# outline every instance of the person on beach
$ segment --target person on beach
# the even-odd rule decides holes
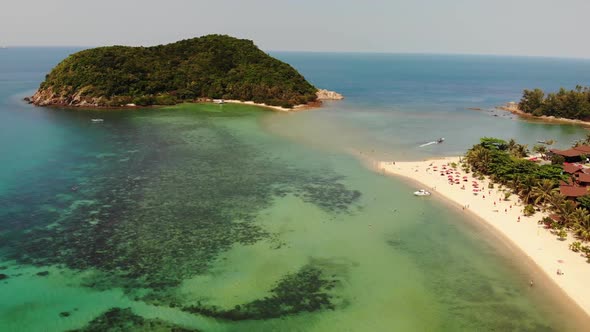
[[[530,287],[533,287],[534,284],[532,278],[530,281]]]
[[[520,216],[518,216],[517,222],[520,222]]]

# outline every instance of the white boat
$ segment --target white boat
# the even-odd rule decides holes
[[[105,120],[101,119],[97,118],[98,119],[91,119],[91,122],[102,122]]]
[[[430,196],[431,194],[431,193],[423,189],[421,189],[413,193],[416,196]]]
[[[440,138],[436,141],[437,143],[438,144],[439,144],[444,142],[445,138]]]
[[[224,104],[224,100],[222,99],[213,99],[213,103],[218,104]]]

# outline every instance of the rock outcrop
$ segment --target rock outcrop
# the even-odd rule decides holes
[[[340,94],[333,91],[331,91],[324,89],[319,89],[316,93],[318,101],[319,100],[340,100],[344,99],[343,95]]]
[[[67,95],[67,93],[56,93],[50,88],[45,89],[39,89],[33,96],[25,98],[24,100],[32,104],[39,106],[46,106],[50,105],[63,106],[90,107],[98,107],[102,102],[104,98],[100,97],[83,97],[83,91],[80,91],[72,95]]]

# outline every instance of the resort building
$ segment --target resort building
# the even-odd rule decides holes
[[[560,193],[570,199],[574,199],[581,196],[587,195],[590,184],[590,169],[586,168],[579,164],[567,163],[567,162],[563,164],[564,173],[566,173],[572,176],[566,181],[560,181]]]
[[[565,161],[570,162],[577,162],[581,161],[583,156],[590,156],[590,146],[586,145],[582,145],[566,150],[551,149],[550,154],[560,155],[564,157]]]
[[[577,184],[578,183],[581,186],[590,186],[590,174],[583,172],[577,172],[574,176]]]
[[[583,167],[582,165],[565,162],[563,165],[563,169],[565,173],[571,174],[573,176],[577,175],[575,174],[583,173]]]
[[[560,185],[559,190],[560,188],[560,193],[568,198],[575,198],[587,195],[588,193],[588,189],[586,186],[566,185]]]

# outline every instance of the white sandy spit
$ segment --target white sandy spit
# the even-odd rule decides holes
[[[420,183],[423,187],[417,189],[426,189],[434,195],[441,196],[457,204],[458,208],[476,215],[484,222],[490,225],[510,240],[538,265],[547,275],[551,279],[590,316],[590,288],[588,284],[590,277],[590,266],[581,255],[570,250],[569,245],[574,240],[570,233],[567,240],[561,241],[553,234],[537,222],[548,214],[539,212],[530,217],[525,217],[522,212],[523,206],[518,203],[518,196],[512,195],[508,201],[504,201],[504,192],[499,191],[497,184],[494,189],[488,189],[488,180],[479,181],[474,178],[472,173],[466,174],[457,166],[458,175],[453,169],[453,177],[459,176],[460,184],[449,184],[448,175],[441,176],[440,171],[443,166],[450,168],[449,164],[453,162],[459,163],[459,157],[446,158],[415,162],[375,162],[373,166],[381,172],[405,177]],[[473,181],[477,181],[479,187],[482,191],[475,195],[473,191]],[[563,271],[563,275],[557,275],[558,268]],[[463,176],[468,176],[468,182],[464,181]]]

